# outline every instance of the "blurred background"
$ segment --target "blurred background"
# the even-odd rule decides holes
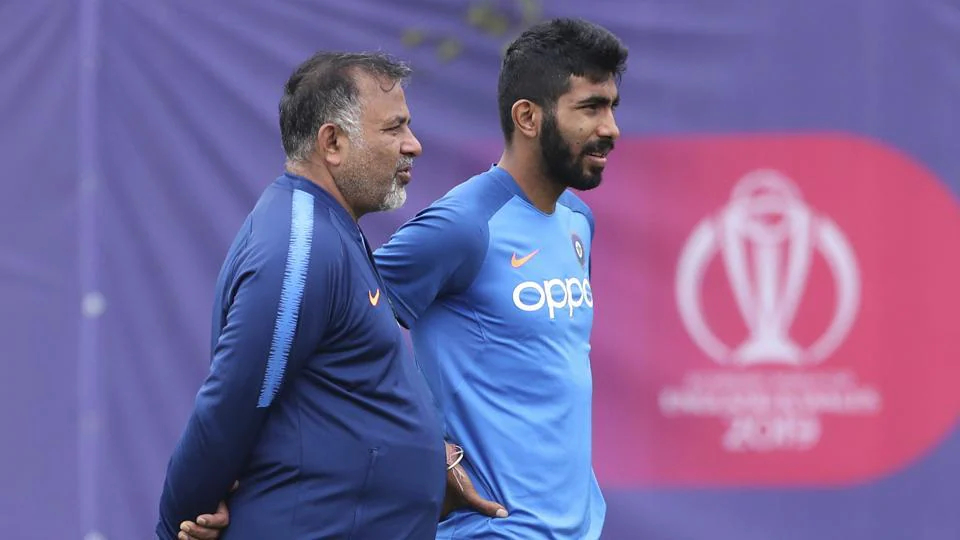
[[[376,246],[419,209],[498,159],[501,148],[495,97],[498,66],[505,44],[531,23],[555,16],[583,16],[619,34],[631,51],[618,117],[622,133],[601,188],[585,194],[597,220],[592,279],[597,308],[593,337],[595,466],[609,504],[605,540],[960,539],[960,153],[960,4],[955,0],[402,0],[205,0],[5,0],[0,5],[0,356],[4,375],[0,407],[0,535],[15,540],[131,540],[152,538],[164,468],[208,367],[213,284],[228,244],[262,189],[283,170],[276,109],[283,84],[293,67],[318,49],[385,50],[410,61],[417,71],[406,93],[424,149],[404,209],[360,222]]]

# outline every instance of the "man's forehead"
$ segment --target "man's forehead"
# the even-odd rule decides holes
[[[355,79],[361,97],[367,99],[404,99],[403,84],[397,80],[393,80],[387,77],[366,73],[358,73]]]
[[[358,87],[364,110],[377,119],[409,114],[402,85],[399,81],[393,81],[365,74],[357,78]]]
[[[569,90],[560,97],[567,101],[577,101],[591,97],[605,97],[611,100],[615,100],[619,95],[619,91],[615,80],[612,76],[602,81],[598,82],[586,77],[578,76],[571,76]]]

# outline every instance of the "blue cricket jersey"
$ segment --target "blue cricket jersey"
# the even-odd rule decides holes
[[[586,205],[569,191],[563,194],[553,214],[545,214],[531,204],[509,173],[495,165],[487,172],[467,180],[408,222],[374,256],[400,313],[410,321],[415,354],[429,380],[444,419],[447,439],[464,446],[466,467],[482,497],[504,504],[510,514],[506,519],[489,518],[474,512],[456,512],[440,524],[438,539],[551,539],[589,540],[599,538],[606,509],[591,463],[591,417],[592,383],[589,356],[594,304],[589,279],[593,217]]]
[[[221,537],[225,540],[412,539],[434,539],[445,487],[445,458],[442,429],[430,392],[409,351],[359,226],[331,195],[305,178],[284,174],[265,190],[232,244],[218,279],[213,326],[212,364],[187,425],[169,463],[162,496],[157,534],[164,540],[176,538],[180,522],[214,511],[236,479],[241,483],[229,501],[231,524]]]

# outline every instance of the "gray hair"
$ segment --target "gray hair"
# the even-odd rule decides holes
[[[317,133],[322,125],[331,123],[341,128],[353,140],[359,140],[361,136],[360,124],[361,106],[355,77],[358,71],[404,85],[410,77],[412,70],[408,65],[383,53],[363,53],[319,52],[300,65],[287,81],[279,106],[281,139],[287,159],[292,162],[305,162],[316,146]]]

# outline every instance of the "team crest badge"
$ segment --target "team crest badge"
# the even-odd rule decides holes
[[[585,249],[582,241],[576,233],[572,233],[572,243],[574,250],[576,256],[578,260],[582,267],[585,267]]]

